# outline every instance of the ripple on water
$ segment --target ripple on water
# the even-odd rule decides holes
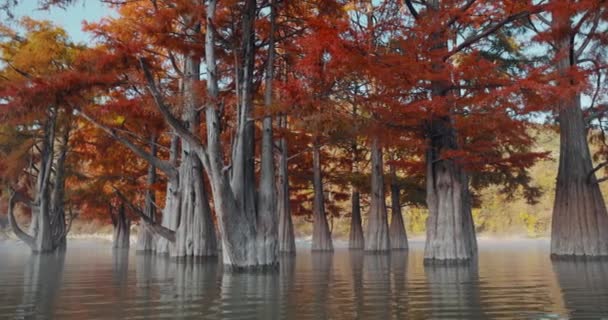
[[[305,249],[299,251],[296,258],[282,258],[279,272],[258,274],[224,273],[217,260],[198,264],[176,263],[163,257],[111,251],[106,244],[88,241],[72,241],[66,255],[32,256],[19,244],[0,243],[0,318],[114,319],[119,318],[144,319],[447,319],[595,319],[608,318],[608,263],[599,261],[587,262],[553,262],[548,258],[547,241],[481,242],[478,262],[464,266],[422,266],[422,246],[416,242],[409,253],[395,252],[389,255],[372,255],[340,249],[333,254],[311,253]]]

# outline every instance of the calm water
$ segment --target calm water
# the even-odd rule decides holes
[[[367,255],[339,249],[333,254],[313,254],[302,248],[296,258],[282,260],[279,272],[267,274],[243,274],[223,273],[219,263],[176,263],[162,257],[137,255],[133,252],[112,252],[108,243],[72,240],[66,256],[31,256],[24,247],[13,242],[0,243],[0,318],[113,319],[118,318],[147,319],[151,318],[238,319],[528,319],[608,319],[608,262],[551,262],[547,255],[547,241],[519,241],[515,242],[481,241],[479,262],[471,266],[445,267],[423,267],[422,262],[422,243],[414,242],[409,254]]]

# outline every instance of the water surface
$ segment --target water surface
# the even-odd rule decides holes
[[[312,253],[301,247],[296,258],[282,258],[280,269],[274,273],[225,273],[217,260],[197,263],[178,263],[162,257],[112,250],[107,242],[72,240],[65,255],[42,256],[30,255],[25,247],[15,242],[0,243],[0,318],[79,319],[156,319],[160,318],[179,319],[608,319],[608,262],[552,262],[548,257],[548,241],[481,241],[478,262],[467,266],[422,266],[422,242],[414,241],[409,253],[394,252],[389,255],[369,255],[338,248],[334,254]]]

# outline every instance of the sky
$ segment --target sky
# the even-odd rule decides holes
[[[97,21],[101,18],[111,14],[112,10],[97,0],[83,0],[67,7],[66,9],[54,8],[50,10],[40,10],[37,6],[37,1],[33,0],[23,0],[14,11],[15,17],[18,18],[25,16],[29,16],[35,19],[52,20],[55,24],[64,28],[68,33],[73,42],[89,42],[92,37],[82,31],[82,23],[84,20],[92,22]]]

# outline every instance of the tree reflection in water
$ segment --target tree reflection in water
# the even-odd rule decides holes
[[[604,260],[587,261],[581,260],[557,260],[552,262],[554,271],[557,277],[562,293],[562,295],[565,305],[569,312],[569,319],[604,319],[608,318],[608,261]]]

